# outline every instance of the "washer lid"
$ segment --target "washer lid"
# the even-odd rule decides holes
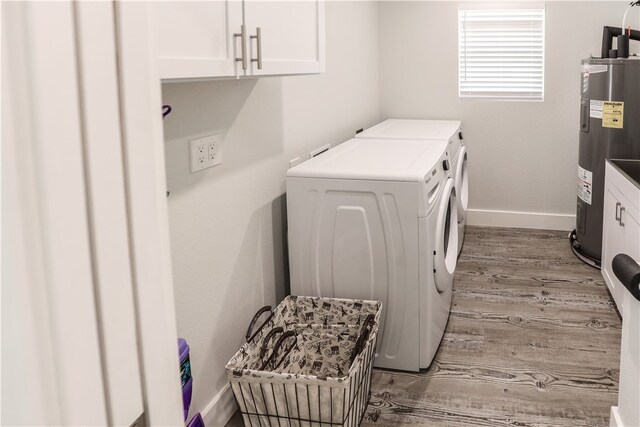
[[[358,134],[357,138],[378,138],[401,139],[423,139],[448,140],[458,132],[461,126],[461,121],[437,120],[419,120],[397,119],[388,119]]]
[[[409,181],[413,182],[422,181],[434,168],[442,168],[442,161],[447,145],[446,141],[442,141],[432,144],[424,144],[423,141],[411,140],[394,141],[390,143],[384,139],[371,139],[360,138],[347,141],[330,150],[295,167],[288,170],[287,177],[305,177],[351,179],[385,180],[390,181]]]

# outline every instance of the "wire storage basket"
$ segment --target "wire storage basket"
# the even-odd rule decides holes
[[[380,302],[331,298],[289,296],[273,310],[267,306],[258,311],[251,322],[246,335],[246,341],[226,365],[227,376],[246,426],[320,427],[325,426],[359,426],[369,400],[372,369],[382,305]],[[268,313],[268,318],[254,331],[258,319]]]

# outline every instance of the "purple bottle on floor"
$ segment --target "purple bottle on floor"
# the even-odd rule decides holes
[[[184,416],[185,421],[186,421],[188,414],[192,396],[193,381],[191,371],[191,367],[189,355],[190,348],[187,343],[183,338],[178,338],[178,346],[180,370]],[[196,413],[188,424],[188,427],[205,427],[205,426],[200,413]]]

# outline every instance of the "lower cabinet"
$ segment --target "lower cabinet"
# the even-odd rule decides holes
[[[626,290],[612,271],[612,260],[617,254],[624,253],[640,262],[640,215],[637,202],[640,198],[640,190],[611,164],[607,162],[606,171],[605,190],[603,220],[603,238],[602,273],[609,290],[621,315],[624,313],[624,297]]]
[[[624,319],[622,327],[619,390],[617,407],[612,407],[611,426],[621,427],[628,426],[640,426],[640,392],[640,302],[630,292],[626,292],[624,299]]]

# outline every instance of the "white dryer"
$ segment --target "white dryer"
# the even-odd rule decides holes
[[[458,199],[459,251],[462,249],[466,219],[466,213],[468,205],[468,190],[467,154],[463,139],[462,126],[461,121],[447,120],[422,120],[388,119],[356,135],[357,138],[377,138],[393,140],[404,139],[425,140],[425,144],[435,140],[442,140],[447,141],[448,145],[447,151],[450,163],[449,176],[454,178]]]
[[[377,300],[383,301],[383,316],[378,343],[375,366],[401,370],[416,371],[429,366],[441,340],[450,312],[453,276],[457,260],[457,202],[453,179],[448,177],[443,167],[447,143],[425,144],[421,141],[405,140],[392,143],[379,139],[352,139],[289,170],[287,176],[288,239],[292,294]]]

